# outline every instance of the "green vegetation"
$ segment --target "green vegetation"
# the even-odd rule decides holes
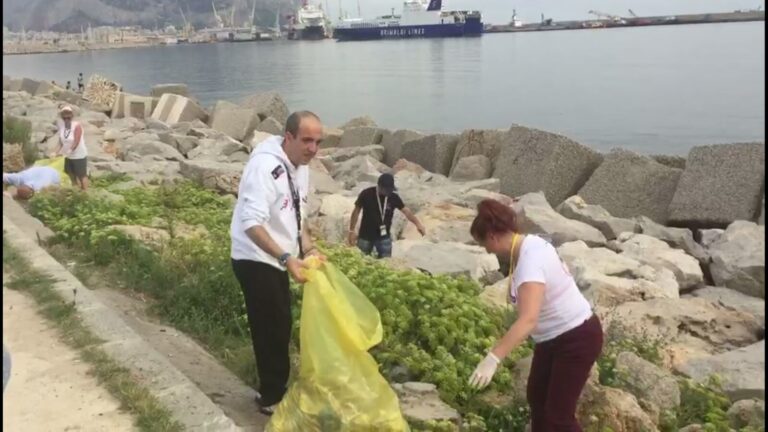
[[[187,182],[174,185],[114,191],[125,199],[117,202],[101,200],[74,190],[61,190],[35,195],[30,204],[30,210],[57,233],[57,240],[83,263],[98,266],[122,285],[149,295],[156,314],[200,341],[231,370],[245,381],[255,385],[256,379],[243,298],[231,268],[229,256],[229,228],[232,202]],[[525,401],[489,402],[488,393],[512,394],[511,364],[532,353],[529,343],[516,350],[499,369],[490,392],[480,395],[468,390],[467,381],[473,369],[514,316],[486,308],[478,299],[479,285],[469,280],[394,270],[353,250],[341,247],[323,246],[324,252],[368,297],[380,311],[385,332],[383,342],[372,351],[384,374],[392,383],[413,380],[437,384],[443,399],[460,411],[464,417],[464,431],[523,431],[528,421],[528,409]],[[716,432],[722,423],[722,413],[728,407],[719,390],[712,384],[693,386],[682,380],[683,406],[665,421],[672,429],[692,423],[708,424]],[[628,332],[612,331],[606,340],[603,356],[598,361],[601,384],[616,386],[615,358],[620,352],[629,351],[655,364],[661,361],[661,341],[640,337],[630,337]],[[143,225],[165,229],[171,239],[157,246],[146,246],[112,229],[110,225]],[[103,188],[128,179],[120,175],[94,182],[95,188]],[[296,332],[301,304],[301,290],[294,286],[294,311]],[[413,430],[447,431],[448,424],[418,424]],[[204,226],[208,235],[188,238],[184,235],[190,226]]]
[[[3,263],[4,271],[10,272],[12,281],[7,284],[8,288],[21,291],[31,296],[37,303],[43,316],[54,324],[66,344],[79,351],[81,358],[90,365],[93,375],[122,403],[122,408],[135,415],[137,429],[148,432],[175,432],[183,430],[182,426],[173,419],[169,411],[153,396],[137,382],[128,370],[120,366],[98,347],[102,342],[86,328],[77,314],[74,305],[66,302],[53,288],[54,280],[33,267],[10,245],[3,239]]]
[[[24,119],[13,116],[3,116],[3,139],[4,143],[17,144],[21,145],[25,163],[27,166],[31,165],[37,160],[38,154],[38,149],[31,142],[31,124],[29,120]]]

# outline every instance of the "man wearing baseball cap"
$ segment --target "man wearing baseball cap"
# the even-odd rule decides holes
[[[348,241],[350,245],[356,245],[364,254],[370,255],[375,248],[378,258],[391,257],[392,251],[391,226],[395,209],[400,210],[408,220],[416,226],[420,234],[424,236],[426,232],[423,226],[416,216],[406,207],[402,200],[396,192],[395,182],[392,174],[385,173],[380,176],[376,186],[368,188],[362,191],[357,198],[350,222]],[[359,233],[354,232],[361,210],[362,216]]]

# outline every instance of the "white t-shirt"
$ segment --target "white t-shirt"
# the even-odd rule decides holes
[[[51,186],[55,186],[60,184],[60,177],[58,172],[53,168],[45,166],[31,167],[18,173],[12,174],[3,174],[3,181],[4,183],[13,185],[17,187],[22,186],[26,186],[37,192],[44,188]]]
[[[517,265],[511,279],[510,298],[514,305],[517,301],[519,286],[527,282],[536,282],[545,284],[544,298],[539,314],[538,323],[531,336],[535,342],[543,342],[554,338],[580,325],[592,316],[592,307],[579,290],[565,263],[561,260],[554,246],[542,238],[532,235],[527,235],[524,239],[520,249]]]
[[[62,153],[69,159],[82,159],[87,157],[87,151],[85,141],[85,136],[84,129],[79,122],[72,121],[69,128],[66,127],[63,120],[58,120],[59,135],[62,145]],[[74,151],[70,150],[74,147],[75,129],[80,126],[82,133],[80,139],[80,143]]]

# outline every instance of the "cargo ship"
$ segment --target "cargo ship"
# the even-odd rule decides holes
[[[394,10],[391,15],[381,16],[371,20],[364,20],[359,18],[343,19],[333,28],[333,37],[340,41],[412,38],[431,38],[454,37],[479,36],[483,33],[482,17],[480,11],[442,11],[442,0],[405,0],[402,15],[395,15]]]

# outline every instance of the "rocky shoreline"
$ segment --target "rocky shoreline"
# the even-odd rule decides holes
[[[424,270],[434,274],[466,275],[486,286],[481,297],[493,307],[505,307],[505,281],[496,259],[474,244],[468,232],[477,201],[493,197],[517,208],[525,231],[545,235],[553,242],[603,321],[609,336],[620,331],[657,337],[665,342],[663,369],[625,352],[617,358],[617,367],[632,372],[620,389],[590,384],[584,398],[613,407],[613,430],[658,430],[659,413],[681,402],[662,387],[675,374],[703,381],[716,372],[722,379],[725,392],[736,405],[759,411],[764,405],[765,254],[764,231],[765,143],[706,145],[692,148],[687,158],[661,155],[645,156],[619,149],[603,154],[560,135],[516,125],[507,130],[469,130],[459,134],[423,134],[418,131],[381,129],[371,118],[358,117],[337,128],[327,128],[322,152],[311,165],[312,193],[307,218],[313,234],[329,242],[343,242],[357,192],[373,184],[382,172],[394,172],[402,198],[425,224],[428,233],[425,239],[398,217],[392,226],[396,241],[391,265]],[[236,103],[222,101],[207,110],[190,97],[184,84],[157,85],[149,96],[116,92],[117,83],[84,92],[88,100],[44,82],[4,77],[3,114],[30,123],[32,144],[43,154],[51,146],[58,103],[66,102],[77,106],[76,118],[84,124],[92,176],[127,174],[132,180],[115,188],[158,184],[186,178],[234,198],[243,167],[253,146],[271,134],[279,134],[290,111],[277,93],[258,94]],[[4,143],[4,166],[12,148]],[[524,375],[525,363],[515,369]]]

